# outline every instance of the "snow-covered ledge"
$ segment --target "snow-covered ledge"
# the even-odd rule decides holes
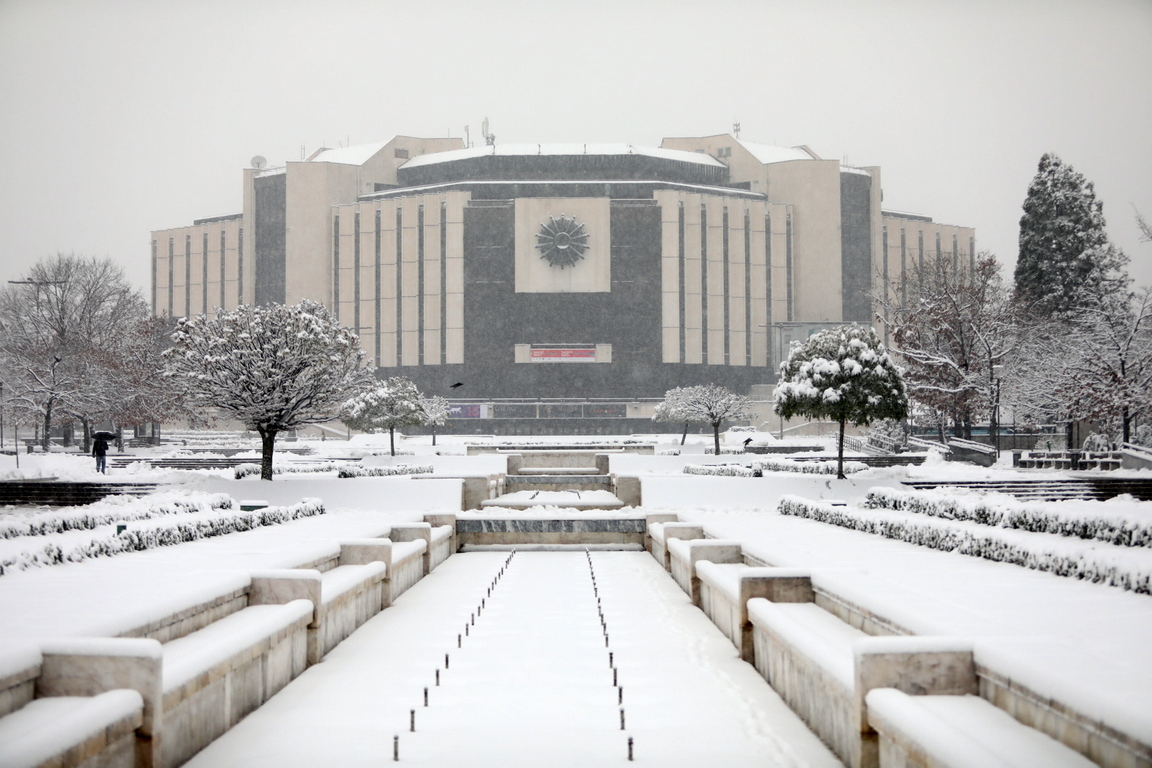
[[[704,529],[701,525],[685,522],[666,522],[661,524],[654,524],[649,527],[649,532],[651,539],[651,551],[654,557],[666,571],[671,571],[670,557],[668,551],[668,542],[672,539],[705,539]]]
[[[715,563],[743,563],[741,542],[734,540],[706,539],[677,539],[667,540],[667,547],[670,557],[671,572],[674,579],[689,596],[695,606],[700,607],[700,583],[696,568],[697,561],[706,560]]]
[[[812,602],[814,598],[810,575],[806,572],[793,569],[762,567],[751,567],[741,563],[719,564],[702,559],[696,565],[700,586],[701,608],[712,621],[734,644],[744,661],[754,663],[754,648],[752,626],[748,618],[747,604],[750,599],[758,597],[779,603]]]

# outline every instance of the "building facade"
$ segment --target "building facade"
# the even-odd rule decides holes
[[[153,307],[158,315],[208,314],[243,303],[321,301],[358,335],[381,375],[407,375],[426,393],[460,397],[457,418],[614,420],[651,415],[643,404],[673,387],[715,382],[740,391],[772,382],[789,342],[830,324],[873,322],[873,289],[927,258],[974,259],[974,230],[937,224],[927,217],[882,211],[879,167],[857,168],[822,159],[809,149],[772,147],[721,136],[666,139],[658,149],[621,145],[490,145],[466,148],[461,140],[396,137],[387,143],[320,151],[302,161],[271,169],[246,169],[242,213],[152,233]]]

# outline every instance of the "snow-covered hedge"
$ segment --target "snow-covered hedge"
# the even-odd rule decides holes
[[[825,504],[794,496],[785,496],[780,501],[778,512],[944,551],[968,555],[1117,587],[1145,594],[1152,594],[1152,558],[1142,551],[1096,543],[1084,543],[1042,534],[993,528],[973,523],[925,517],[917,518],[906,512],[852,508]]]
[[[769,458],[761,460],[754,461],[752,465],[753,469],[764,471],[779,471],[809,474],[832,475],[837,475],[837,461],[801,462],[778,458]],[[850,474],[868,469],[868,465],[863,462],[845,461],[843,468],[845,475]]]
[[[1078,509],[1054,509],[1018,504],[1006,499],[993,502],[979,499],[950,497],[930,492],[904,491],[886,488],[873,488],[869,492],[864,506],[869,509],[893,509],[1011,529],[1101,541],[1120,546],[1152,547],[1152,519],[1141,519],[1119,513]]]
[[[697,465],[689,464],[684,466],[683,471],[686,474],[732,477],[754,477],[759,475],[753,468],[737,464],[703,465]]]
[[[234,508],[234,499],[223,493],[205,495],[189,495],[161,494],[140,499],[130,496],[113,496],[89,506],[38,513],[31,516],[11,517],[0,521],[0,540],[26,536],[40,536],[80,530],[91,530],[101,526],[121,522],[144,520],[165,516]]]
[[[345,466],[339,468],[337,477],[344,478],[373,477],[424,474],[432,473],[434,469],[432,465],[401,465],[379,467]]]
[[[114,535],[92,540],[68,550],[54,544],[49,544],[36,551],[26,552],[0,561],[0,576],[19,570],[37,567],[79,562],[93,557],[109,557],[128,552],[141,551],[260,528],[326,513],[320,499],[306,499],[296,505],[285,507],[271,507],[248,512],[235,512],[214,517],[204,517],[188,521],[162,520],[153,526],[130,529]]]
[[[346,465],[344,462],[319,462],[310,464],[289,464],[273,465],[273,474],[314,473],[335,471]],[[259,476],[261,472],[261,465],[257,463],[238,464],[234,469],[234,479],[241,479],[251,476]]]

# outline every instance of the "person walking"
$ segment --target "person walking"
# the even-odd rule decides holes
[[[108,440],[101,434],[96,436],[93,443],[92,454],[95,458],[96,464],[96,471],[100,473],[106,474],[106,458],[108,447]]]

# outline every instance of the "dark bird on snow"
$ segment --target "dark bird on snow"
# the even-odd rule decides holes
[[[449,386],[450,389],[456,389],[462,386],[463,386],[463,382],[457,382]]]

